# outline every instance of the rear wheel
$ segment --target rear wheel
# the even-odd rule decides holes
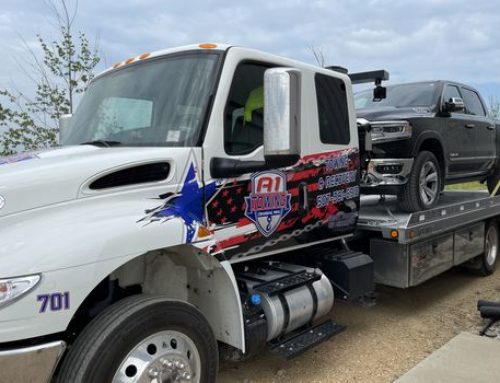
[[[407,182],[403,187],[398,196],[399,207],[403,210],[409,212],[415,212],[432,208],[437,204],[442,187],[442,179],[440,166],[434,154],[428,151],[422,151],[417,156],[414,162],[413,167]]]
[[[480,274],[485,276],[490,275],[494,272],[496,265],[497,258],[499,246],[499,237],[498,226],[496,222],[492,222],[488,225],[485,236],[484,249],[484,253],[480,257],[480,268],[479,270]]]
[[[80,383],[95,382],[110,383],[207,382],[215,382],[218,366],[218,354],[216,340],[207,321],[197,309],[187,303],[169,300],[156,296],[136,296],[120,301],[108,309],[87,326],[71,348],[63,363],[59,376],[59,383]]]

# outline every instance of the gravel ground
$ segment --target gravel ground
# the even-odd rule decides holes
[[[347,325],[347,330],[313,349],[290,361],[285,361],[267,351],[251,360],[241,363],[223,363],[219,375],[219,383],[282,382],[392,382],[460,332],[465,330],[477,333],[478,329],[484,324],[475,308],[478,299],[500,300],[500,270],[491,276],[482,278],[457,269],[448,272],[412,289],[404,290],[382,287],[378,289],[377,305],[370,307],[336,301],[330,317],[335,321]]]

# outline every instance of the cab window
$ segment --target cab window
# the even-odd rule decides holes
[[[463,88],[462,91],[464,96],[464,100],[466,107],[468,115],[469,114],[481,116],[485,116],[486,114],[485,110],[476,92]]]
[[[264,108],[263,94],[264,72],[272,66],[270,65],[250,62],[246,62],[239,65],[236,69],[225,109],[224,124],[224,140],[226,153],[233,155],[239,155],[246,154],[251,152],[263,144]]]
[[[321,142],[325,144],[333,144],[346,145],[350,143],[349,116],[347,102],[346,88],[344,83],[341,79],[321,74],[315,74],[315,83],[317,95],[318,117],[319,121],[320,135]]]
[[[444,87],[442,102],[443,106],[446,102],[448,102],[453,98],[462,98],[462,97],[457,87],[453,85],[446,85],[445,89]]]

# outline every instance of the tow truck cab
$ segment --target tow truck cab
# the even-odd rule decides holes
[[[335,294],[329,280],[318,267],[317,259],[303,249],[319,245],[330,246],[320,255],[324,266],[344,264],[346,270],[365,273],[358,296],[373,288],[370,258],[344,249],[340,242],[353,234],[359,211],[359,159],[358,136],[350,78],[344,74],[249,49],[211,44],[204,44],[142,55],[123,61],[94,79],[77,110],[60,135],[63,147],[4,159],[0,171],[0,233],[2,268],[0,278],[0,372],[2,380],[17,380],[20,364],[27,379],[33,382],[49,382],[62,356],[63,362],[57,373],[60,381],[140,381],[159,378],[211,381],[217,368],[216,340],[222,345],[221,353],[234,359],[248,357],[267,344],[290,357],[343,329],[330,321],[311,326],[331,310]],[[142,333],[156,317],[147,313],[154,305],[169,313],[157,332]],[[110,337],[105,342],[116,342],[116,347],[102,356],[106,332]],[[183,324],[168,323],[187,314]],[[147,348],[150,359],[137,362]],[[287,252],[287,264],[277,257]],[[347,278],[343,287],[350,285],[355,278]],[[332,255],[345,254],[346,262]],[[107,355],[120,363],[106,362]],[[178,343],[187,353],[178,353]]]

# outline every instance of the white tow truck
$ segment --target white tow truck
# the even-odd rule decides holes
[[[349,75],[249,49],[213,44],[203,44],[139,55],[117,64],[94,79],[76,111],[61,131],[61,148],[0,158],[0,382],[26,381],[35,383],[142,382],[215,382],[220,358],[242,361],[268,347],[288,359],[345,329],[325,317],[332,310],[335,294],[342,299],[357,299],[373,292],[375,282],[404,288],[413,286],[457,264],[468,263],[484,274],[493,272],[498,246],[497,218],[500,213],[500,199],[480,193],[445,193],[438,208],[410,215],[397,212],[389,200],[370,197],[360,203],[359,188],[360,172],[359,143]]]

